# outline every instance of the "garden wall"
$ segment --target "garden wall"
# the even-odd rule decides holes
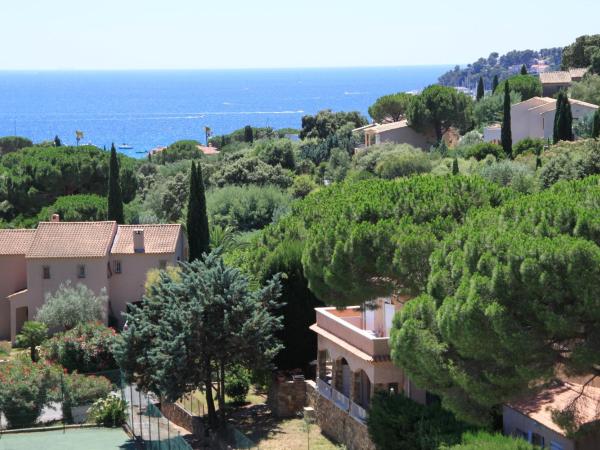
[[[173,423],[189,431],[196,436],[203,436],[204,432],[204,425],[202,419],[202,417],[194,415],[182,407],[180,405],[163,401],[161,404],[161,411],[165,417]]]
[[[307,402],[306,398],[307,392],[306,384],[304,380],[298,380],[296,381],[276,381],[272,383],[269,389],[268,400],[268,404],[273,414],[277,417],[282,418],[295,417],[298,413],[302,411]]]

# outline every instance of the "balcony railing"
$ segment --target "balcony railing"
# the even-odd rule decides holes
[[[365,409],[359,405],[353,402],[351,402],[350,407],[350,413],[351,417],[363,423],[365,423],[367,419],[367,413]]]
[[[349,411],[350,404],[350,400],[344,395],[338,391],[334,389],[332,389],[332,395],[334,403],[337,406],[341,409],[347,412]]]
[[[351,322],[359,320],[360,314],[357,308],[348,308],[343,316],[333,308],[316,308],[317,316],[317,321],[316,325],[323,330],[341,339],[369,356],[377,356],[389,355],[389,338],[385,337],[377,337],[368,331],[363,329]],[[352,312],[355,312],[355,316],[351,316]]]
[[[325,381],[319,378],[317,381],[317,387],[319,394],[330,400],[332,399],[332,387]]]

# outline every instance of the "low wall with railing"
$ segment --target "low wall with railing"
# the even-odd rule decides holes
[[[204,433],[204,425],[201,417],[193,414],[178,404],[164,401],[161,404],[161,411],[165,417],[173,423],[187,430],[197,436],[202,436]]]

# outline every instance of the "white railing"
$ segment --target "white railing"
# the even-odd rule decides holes
[[[334,389],[332,389],[332,394],[333,400],[336,406],[345,411],[349,411],[350,404],[350,400],[346,396]]]
[[[319,394],[320,394],[331,401],[332,395],[332,387],[325,381],[319,378],[317,381],[317,387]]]
[[[353,402],[351,402],[350,409],[350,415],[355,419],[361,422],[365,423],[367,419],[367,413],[365,409],[359,405]]]

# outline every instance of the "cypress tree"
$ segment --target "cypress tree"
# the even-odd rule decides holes
[[[189,250],[189,260],[193,261],[201,258],[202,254],[210,252],[208,220],[206,209],[206,204],[205,191],[200,164],[197,168],[193,161],[190,176],[190,188],[188,206],[187,227]]]
[[[248,125],[244,127],[244,142],[249,143],[253,143],[254,138],[252,126]]]
[[[62,145],[62,143],[59,137],[58,136],[57,134],[54,139],[54,146],[57,147],[61,147]]]
[[[124,224],[124,216],[123,207],[122,192],[120,183],[119,164],[115,147],[113,142],[111,149],[109,168],[108,193],[108,220],[113,220],[120,224]]]
[[[457,158],[455,157],[453,161],[452,170],[452,175],[458,175],[459,173],[459,168]]]
[[[523,64],[521,68],[520,73],[522,75],[527,75],[528,73],[527,69],[525,64]]]
[[[598,109],[594,114],[593,118],[592,137],[596,139],[600,138],[600,109]]]
[[[496,74],[493,79],[492,84],[492,93],[496,93],[495,92],[499,84],[499,79],[497,74]]]
[[[504,97],[503,120],[501,130],[501,143],[505,153],[510,158],[512,158],[512,143],[511,120],[511,109],[510,92],[509,83],[510,82],[506,81],[504,89]]]
[[[482,76],[480,76],[477,87],[476,100],[479,101],[483,98],[485,94],[484,83]]]
[[[564,91],[560,91],[557,98],[553,134],[553,139],[554,143],[561,141],[570,141],[574,140],[574,136],[572,126],[573,118],[570,103],[567,95]]]

